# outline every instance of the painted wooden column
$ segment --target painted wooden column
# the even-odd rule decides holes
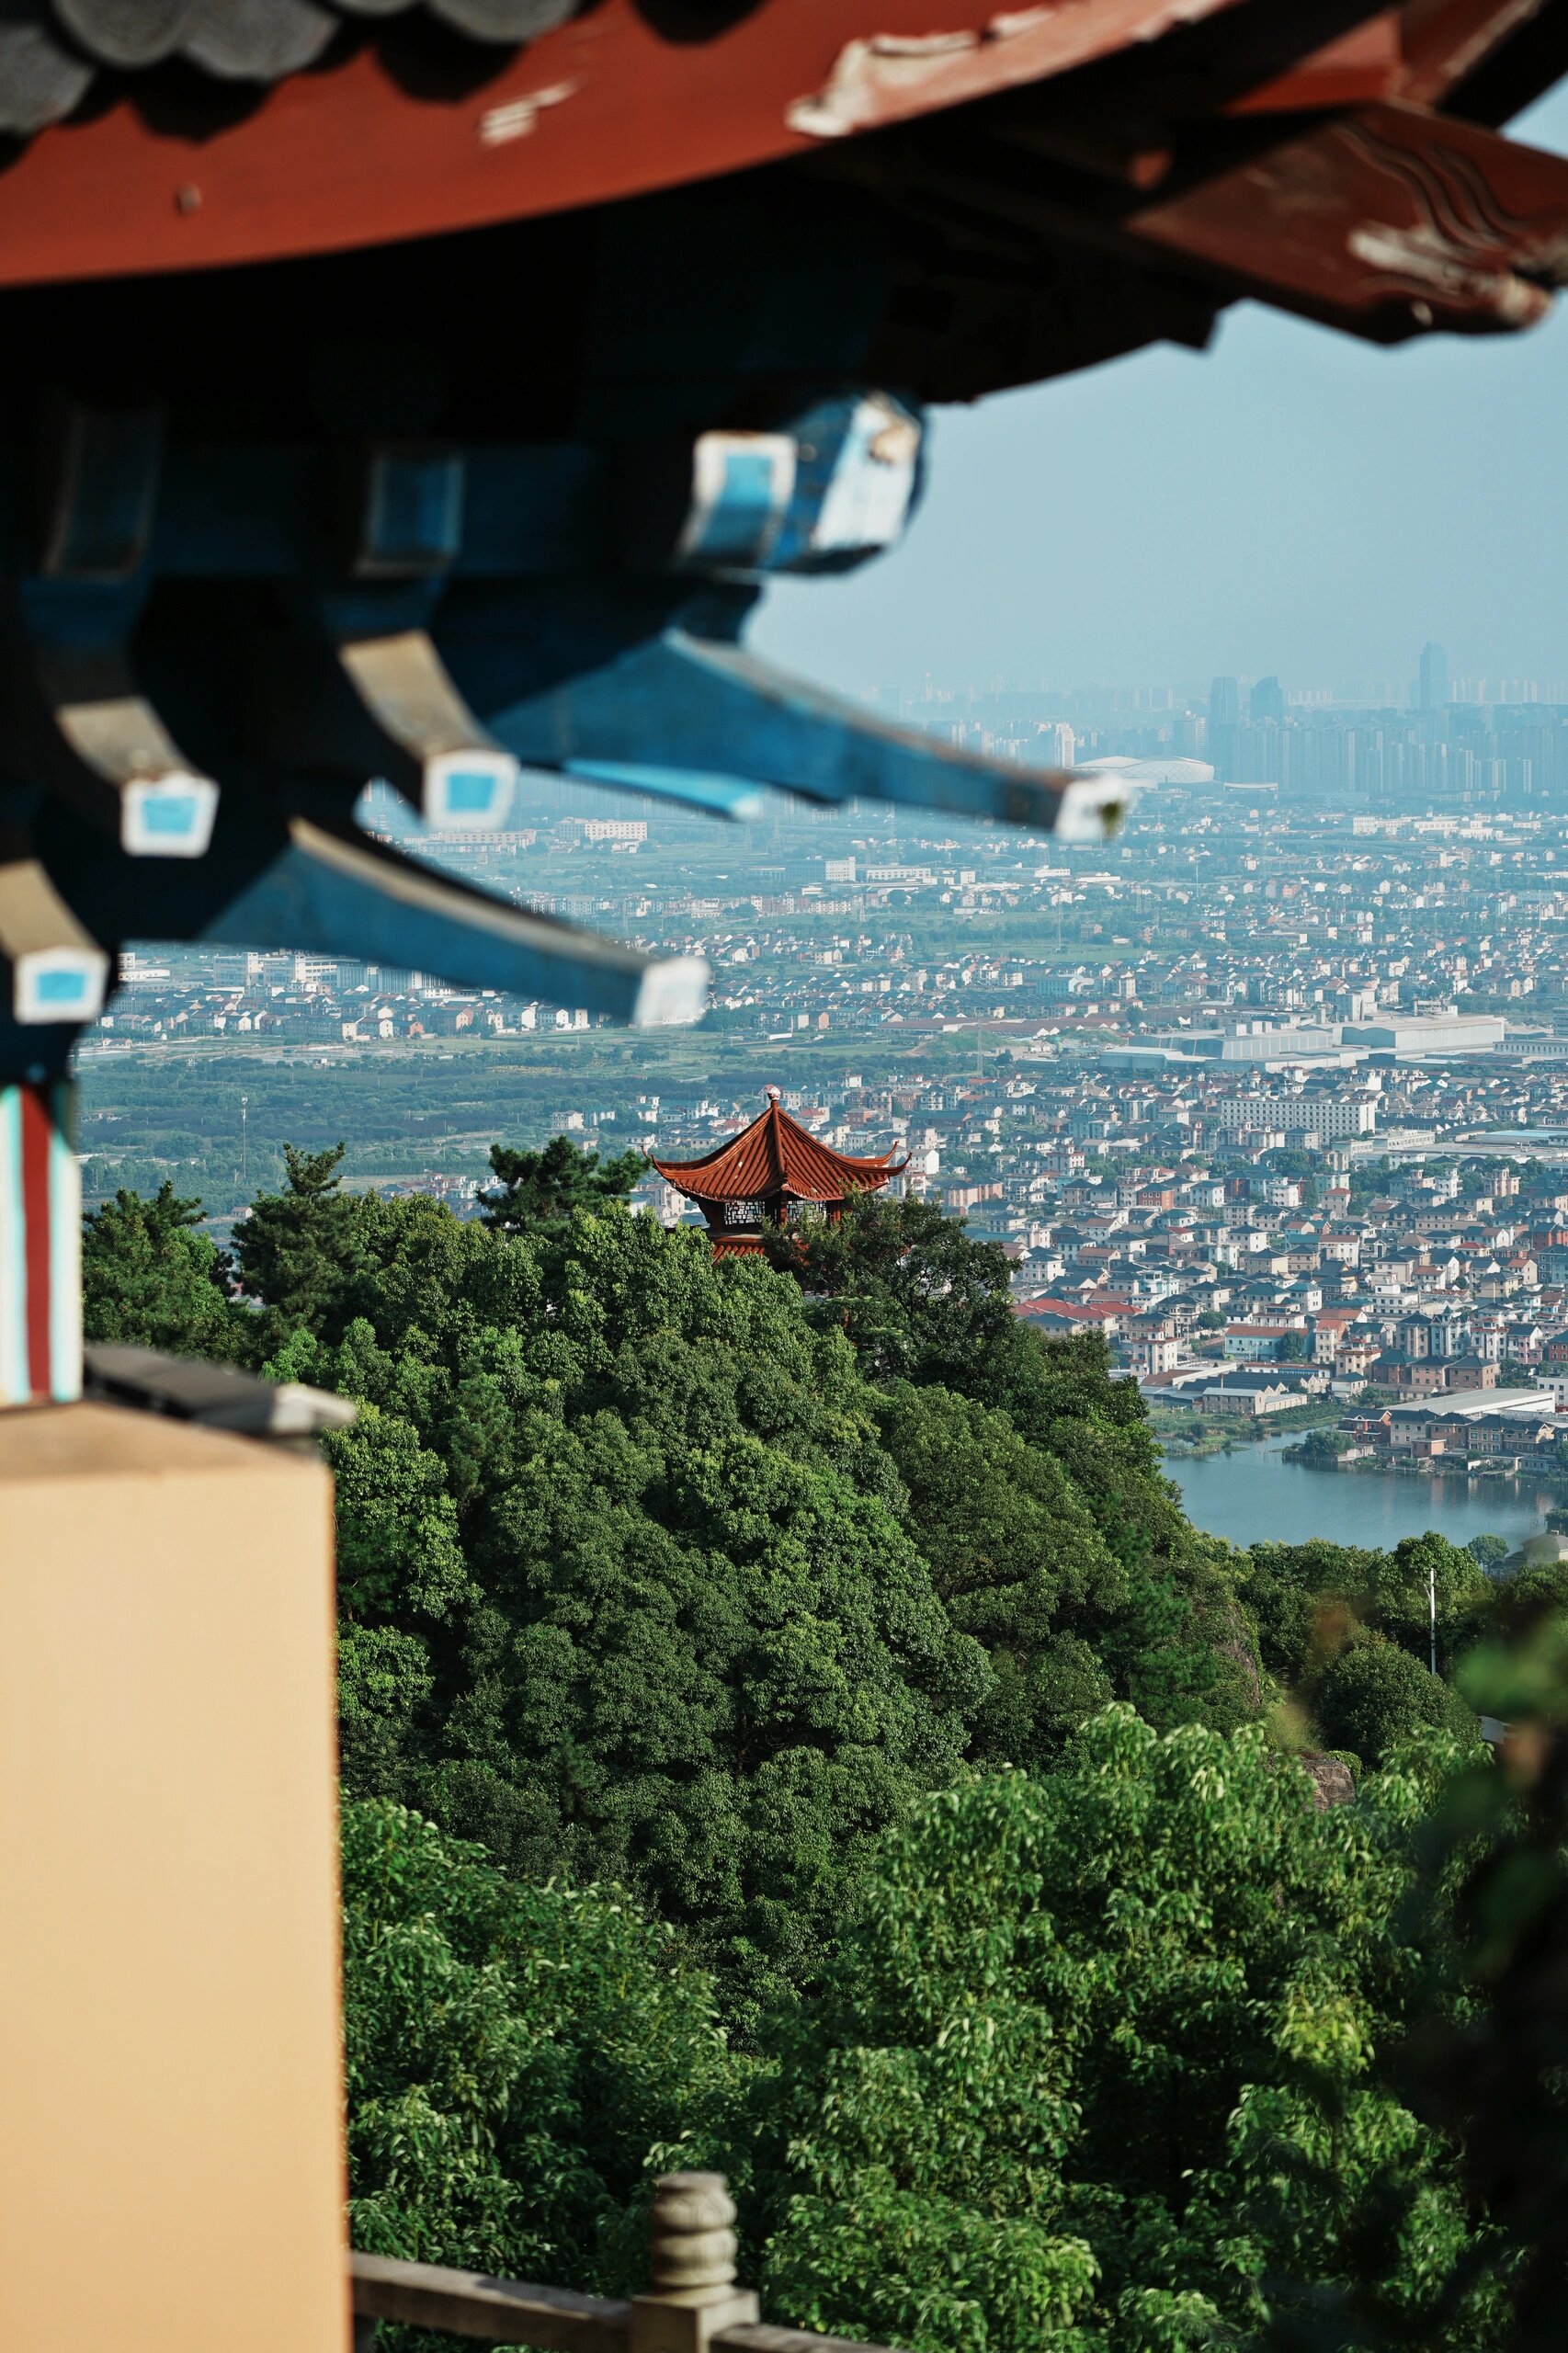
[[[0,1407],[69,1402],[80,1397],[82,1385],[82,1316],[80,1281],[81,1183],[74,1144],[74,1089],[68,1078],[35,1081],[0,1079]]]

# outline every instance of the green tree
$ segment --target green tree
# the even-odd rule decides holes
[[[1568,1614],[1558,1601],[1516,1595],[1493,1640],[1475,1652],[1460,1672],[1465,1698],[1509,1727],[1497,1759],[1475,1760],[1444,1788],[1422,1843],[1423,1881],[1414,1929],[1429,1959],[1423,2015],[1394,2063],[1395,2080],[1416,2110],[1452,2135],[1460,2150],[1464,2188],[1486,2219],[1490,2279],[1506,2293],[1509,2321],[1489,2338],[1497,2353],[1536,2353],[1568,2337],[1568,2281],[1562,2256],[1561,2221],[1568,2183],[1568,2101],[1564,2101],[1563,2054],[1568,2048],[1568,1994],[1562,1961],[1568,1949]]]
[[[1391,2346],[1476,2345],[1488,2353],[1540,2353],[1568,2334],[1568,2290],[1561,2251],[1561,2216],[1568,2178],[1568,2112],[1563,2102],[1562,2057],[1568,2037],[1562,1953],[1568,1949],[1568,1621],[1560,1598],[1521,1597],[1511,1585],[1499,1598],[1494,1634],[1460,1668],[1464,1697],[1508,1726],[1497,1755],[1471,1759],[1436,1785],[1414,1847],[1415,1887],[1398,1913],[1400,1932],[1424,1959],[1416,2008],[1408,2030],[1382,2052],[1380,2074],[1397,2099],[1449,2137],[1458,2153],[1455,2174],[1475,2222],[1460,2265],[1416,2267],[1410,2242],[1423,2206],[1423,2183],[1397,2154],[1385,2159],[1343,2211],[1346,2279],[1314,2284],[1311,2334],[1290,2339],[1381,2353]],[[1336,2123],[1330,2100],[1319,2097],[1324,2125]]]
[[[1495,1570],[1507,1556],[1511,1548],[1506,1539],[1494,1533],[1482,1533],[1469,1540],[1466,1549],[1483,1571]]]
[[[338,1654],[341,1763],[346,1790],[355,1794],[403,1795],[407,1786],[412,1751],[434,1686],[430,1639],[437,1629],[452,1626],[461,1607],[475,1597],[459,1540],[458,1517],[437,1459],[423,1448],[412,1424],[370,1404],[363,1404],[355,1426],[328,1437],[324,1448],[335,1475],[339,1628]]]
[[[843,1336],[811,1328],[798,1285],[755,1263],[714,1264],[706,1239],[638,1218],[576,1216],[563,1235],[513,1239],[415,1201],[364,1205],[354,1319],[335,1347],[303,1335],[273,1365],[360,1395],[373,1413],[338,1449],[347,1471],[339,1496],[346,1635],[345,1745],[356,1787],[394,1790],[526,1875],[616,1879],[637,1888],[725,1969],[730,1997],[744,2005],[813,1968],[824,1923],[843,1905],[875,1832],[957,1768],[994,1679],[983,1646],[954,1625],[901,1518],[904,1496]]]
[[[1250,1633],[1231,1580],[1228,1550],[1191,1529],[1163,1471],[1137,1383],[1113,1378],[1108,1351],[1099,1336],[1050,1339],[1027,1325],[1012,1309],[1010,1264],[996,1245],[979,1243],[926,1202],[867,1196],[851,1204],[840,1223],[786,1228],[769,1245],[776,1262],[792,1267],[810,1296],[809,1315],[820,1328],[843,1329],[871,1381],[937,1385],[1006,1414],[1024,1444],[1053,1459],[1126,1576],[1126,1596],[1114,1630],[1107,1631],[1108,1688],[1130,1698],[1162,1727],[1194,1719],[1232,1724],[1256,1711],[1262,1699]]]
[[[1010,1352],[1017,1329],[1011,1303],[1011,1266],[999,1245],[976,1242],[936,1206],[912,1195],[895,1200],[868,1193],[852,1200],[837,1222],[810,1218],[773,1232],[766,1239],[772,1263],[795,1273],[807,1293],[824,1302],[824,1317],[845,1331],[869,1379],[934,1381],[971,1395],[999,1353]]]
[[[1446,1670],[1472,1638],[1491,1602],[1492,1585],[1470,1549],[1455,1545],[1435,1531],[1402,1539],[1391,1552],[1377,1555],[1365,1605],[1368,1621],[1424,1662],[1430,1654],[1432,1613],[1435,1602],[1439,1666]]]
[[[1129,1696],[1158,1723],[1242,1721],[1261,1700],[1245,1624],[1217,1546],[1189,1529],[1159,1471],[1134,1388],[1111,1380],[1103,1347],[1041,1344],[1002,1302],[994,1335],[1033,1430],[937,1384],[870,1388],[838,1322],[765,1264],[713,1260],[705,1238],[638,1219],[585,1214],[518,1237],[459,1221],[436,1203],[356,1198],[332,1312],[295,1325],[269,1370],[342,1389],[373,1409],[342,1452],[343,1754],[351,1789],[396,1794],[524,1873],[622,1880],[692,1934],[742,2015],[814,1970],[824,1926],[850,1900],[874,1836],[970,1754],[1042,1758],[1108,1697]]]
[[[1492,1608],[1483,1627],[1483,1635],[1495,1639],[1499,1631],[1514,1625],[1522,1610],[1535,1609],[1550,1612],[1568,1612],[1568,1561],[1522,1567],[1496,1585]]]
[[[1319,1208],[1322,1198],[1321,1162],[1317,1156],[1299,1147],[1276,1148],[1265,1155],[1264,1165],[1277,1175],[1296,1180],[1300,1187],[1301,1211],[1309,1216]]]
[[[1129,1573],[1107,1546],[1059,1461],[1020,1439],[1008,1416],[940,1387],[898,1383],[875,1410],[881,1438],[908,1492],[911,1532],[930,1566],[934,1586],[956,1626],[986,1644],[997,1679],[973,1738],[972,1752],[1022,1764],[1051,1755],[1068,1732],[1113,1696],[1113,1685],[1085,1635],[1101,1637],[1131,1596]]]
[[[1290,1691],[1301,1691],[1341,1646],[1359,1617],[1363,1597],[1369,1586],[1378,1556],[1374,1552],[1312,1540],[1303,1544],[1257,1543],[1249,1548],[1239,1586],[1241,1597],[1257,1631],[1260,1654],[1267,1670]]]
[[[342,1145],[312,1154],[285,1144],[286,1185],[281,1194],[257,1196],[236,1233],[236,1254],[243,1288],[264,1307],[262,1327],[268,1348],[297,1329],[335,1339],[351,1313],[354,1279],[362,1263],[362,1204],[358,1198],[343,1192],[341,1172],[346,1148]]]
[[[567,1135],[558,1134],[539,1151],[518,1150],[497,1143],[490,1148],[490,1166],[498,1182],[496,1189],[478,1195],[486,1225],[508,1233],[562,1226],[575,1210],[593,1211],[627,1199],[648,1170],[644,1157],[633,1149],[602,1162],[597,1152],[578,1147]]]
[[[1474,1735],[1474,1721],[1455,1693],[1402,1647],[1375,1633],[1344,1651],[1322,1677],[1315,1695],[1315,1714],[1327,1747],[1352,1751],[1369,1766],[1381,1765],[1399,1743],[1429,1727]]]
[[[691,1936],[740,2017],[809,1978],[880,1832],[972,1755],[1043,1762],[1108,1698],[1129,1698],[1157,1725],[1239,1722],[1264,1697],[1226,1547],[1192,1530],[1163,1475],[1135,1384],[1116,1380],[1099,1341],[1045,1342],[1013,1314],[1005,1259],[937,1216],[894,1224],[878,1274],[920,1379],[868,1383],[881,1342],[857,1357],[841,1302],[755,1260],[714,1262],[705,1237],[579,1209],[517,1233],[457,1219],[432,1200],[343,1195],[335,1154],[290,1155],[288,1190],[257,1204],[249,1269],[275,1342],[270,1374],[331,1385],[364,1403],[360,1427],[332,1444],[339,1467],[343,1751],[349,1789],[409,1802],[524,1875],[623,1881]]]
[[[1281,1683],[1311,1703],[1318,1680],[1358,1629],[1387,1637],[1425,1666],[1430,1656],[1434,1596],[1439,1663],[1446,1669],[1460,1656],[1487,1620],[1494,1591],[1472,1548],[1455,1546],[1435,1531],[1403,1539],[1389,1552],[1312,1540],[1301,1545],[1257,1544],[1251,1547],[1240,1583],[1241,1597],[1256,1626],[1264,1662]]]
[[[82,1273],[85,1336],[89,1342],[135,1344],[180,1356],[231,1359],[246,1355],[251,1318],[230,1297],[232,1261],[200,1229],[202,1204],[179,1198],[166,1179],[153,1199],[125,1189],[83,1219]]]
[[[932,1796],[885,1843],[873,1881],[835,1954],[824,1995],[779,2028],[772,2069],[754,2086],[729,2157],[760,2218],[762,2274],[772,2309],[801,2326],[863,2333],[926,2353],[977,2353],[1033,2341],[1151,2353],[1157,2347],[1256,2342],[1275,2324],[1305,2324],[1323,2284],[1346,2279],[1343,2212],[1396,2161],[1420,2195],[1402,2229],[1400,2290],[1408,2307],[1460,2278],[1473,2245],[1449,2150],[1379,2080],[1376,2054],[1408,2018],[1421,1961],[1393,1933],[1425,1782],[1406,1770],[1369,1785],[1358,1805],[1315,1813],[1306,1779],[1252,1727],[1227,1737],[1192,1725],[1162,1738],[1121,1707],[1095,1718],[1050,1774],[974,1777]],[[1459,2326],[1427,2343],[1477,2343],[1462,2309]]]
[[[735,2072],[715,2028],[711,1985],[683,1958],[672,1931],[642,1916],[619,1891],[512,1882],[483,1854],[392,1802],[349,1802],[342,1818],[351,2227],[355,2245],[372,2252],[619,2293],[640,2284],[645,2263],[640,2233],[628,2224],[652,2152],[703,2121]]]

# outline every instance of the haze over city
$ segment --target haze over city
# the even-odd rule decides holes
[[[903,545],[878,565],[842,581],[779,582],[769,588],[753,642],[779,659],[845,688],[892,680],[913,689],[927,671],[946,682],[1073,685],[1096,680],[1204,683],[1215,669],[1314,687],[1407,676],[1412,646],[1435,637],[1462,672],[1562,673],[1568,478],[1562,437],[1562,385],[1568,364],[1568,318],[1561,311],[1519,338],[1431,338],[1385,352],[1245,302],[1223,315],[1208,353],[1157,347],[1102,368],[937,415],[926,500]],[[1519,119],[1517,137],[1568,153],[1568,97],[1558,93]]]

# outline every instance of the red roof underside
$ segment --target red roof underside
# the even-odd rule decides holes
[[[889,1155],[859,1158],[840,1154],[818,1141],[771,1100],[763,1114],[739,1135],[703,1157],[688,1163],[670,1163],[651,1157],[651,1165],[687,1197],[699,1201],[765,1200],[780,1197],[829,1204],[858,1192],[879,1189],[906,1164]]]

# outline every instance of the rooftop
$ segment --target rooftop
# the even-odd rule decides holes
[[[768,1087],[767,1108],[749,1127],[711,1152],[691,1162],[664,1161],[650,1155],[652,1166],[687,1197],[701,1201],[790,1199],[825,1204],[840,1201],[856,1193],[878,1190],[907,1165],[891,1154],[866,1157],[845,1155],[821,1142],[782,1109],[777,1087]]]

